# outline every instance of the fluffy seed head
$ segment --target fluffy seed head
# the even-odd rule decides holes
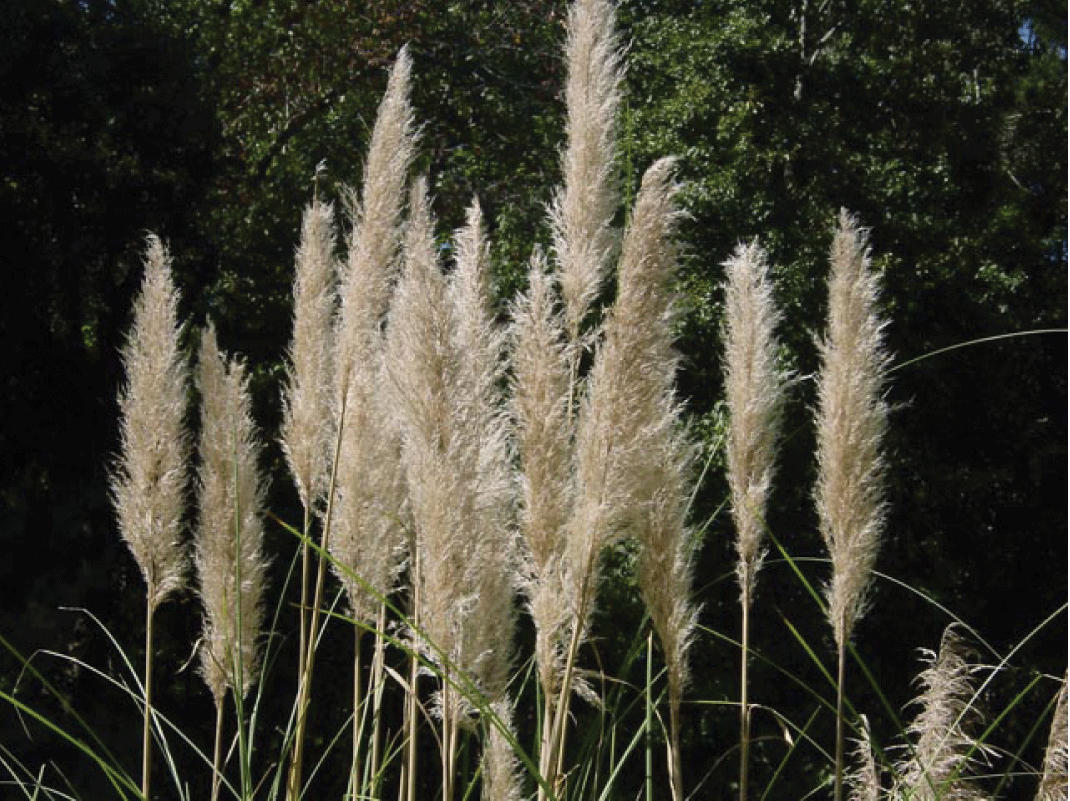
[[[766,504],[775,468],[775,449],[783,400],[784,372],[777,366],[775,328],[779,319],[774,302],[766,255],[756,242],[739,246],[726,263],[724,340],[725,344],[724,367],[726,394],[730,423],[727,445],[728,477],[732,501],[732,513],[737,533],[737,574],[744,599],[750,603],[757,574],[764,557],[762,541]]]
[[[600,291],[606,274],[610,268],[616,237],[611,225],[619,203],[614,155],[618,109],[620,104],[623,73],[621,53],[615,32],[615,12],[612,4],[606,0],[581,0],[570,8],[566,52],[568,75],[566,87],[567,143],[563,158],[564,184],[557,194],[551,212],[558,276],[565,307],[565,323],[571,342],[576,343],[586,313]]]
[[[553,281],[541,251],[536,251],[531,260],[528,289],[513,304],[511,316],[512,393],[511,404],[519,469],[519,530],[522,544],[521,587],[536,628],[536,659],[543,688],[553,693],[558,670],[562,633],[566,625],[567,607],[560,602],[563,595],[561,562],[565,545],[565,529],[573,499],[572,460],[572,417],[569,407],[569,372],[562,319],[554,310]]]
[[[198,483],[199,519],[195,556],[204,616],[201,672],[218,704],[227,688],[245,695],[255,680],[259,666],[267,562],[262,552],[264,488],[258,469],[260,447],[250,411],[247,381],[242,363],[228,360],[221,354],[211,325],[202,334],[198,371],[198,386],[202,400],[200,448],[201,464]]]
[[[817,439],[818,475],[815,495],[822,535],[832,560],[833,576],[826,590],[830,619],[838,646],[843,646],[850,638],[854,625],[865,611],[867,592],[886,516],[882,480],[885,468],[880,445],[887,426],[888,408],[883,396],[888,359],[883,342],[884,325],[877,313],[878,282],[871,267],[865,233],[854,218],[842,212],[832,246],[827,333],[820,345],[822,362],[818,383]]]
[[[153,610],[167,595],[184,586],[187,557],[182,539],[184,498],[187,486],[188,437],[185,426],[188,368],[178,347],[181,329],[177,321],[178,294],[173,284],[169,254],[159,239],[150,235],[144,260],[145,274],[140,294],[135,303],[133,326],[122,354],[127,380],[119,396],[121,453],[111,478],[111,489],[121,534],[135,558],[146,583],[149,607]]]
[[[908,758],[897,766],[896,798],[908,798],[920,801],[979,801],[986,797],[969,774],[971,767],[990,752],[969,733],[974,725],[981,722],[973,687],[972,675],[976,668],[967,661],[971,652],[953,626],[944,631],[939,653],[925,652],[923,658],[927,666],[917,677],[922,690],[914,704],[920,709],[907,731],[915,741]]]
[[[316,200],[305,210],[296,261],[294,288],[293,335],[288,355],[287,376],[281,439],[284,451],[302,503],[309,510],[325,489],[327,478],[330,435],[330,408],[332,324],[335,303],[333,210],[331,206]]]

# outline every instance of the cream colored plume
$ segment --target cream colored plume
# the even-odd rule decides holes
[[[884,526],[885,509],[881,444],[887,425],[888,408],[883,396],[888,359],[883,342],[884,325],[877,313],[878,281],[870,263],[866,235],[852,216],[842,212],[832,245],[827,333],[820,345],[822,363],[818,380],[817,440],[818,476],[815,495],[823,538],[832,560],[833,577],[826,589],[830,620],[838,646],[842,649],[850,638],[855,623],[864,614],[872,572]]]
[[[302,503],[306,509],[311,509],[325,490],[328,476],[331,437],[330,410],[332,375],[332,323],[335,310],[333,207],[315,199],[304,211],[300,241],[295,260],[293,334],[288,355],[287,376],[281,439],[284,451]]]
[[[263,553],[263,509],[265,489],[258,468],[260,445],[251,415],[247,380],[242,362],[225,358],[219,351],[214,330],[211,325],[202,333],[198,371],[198,387],[202,401],[198,495],[199,517],[196,541],[195,559],[205,617],[200,669],[218,704],[227,688],[244,696],[256,679],[259,668],[267,562]]]
[[[577,344],[585,316],[600,292],[616,247],[616,231],[611,227],[619,202],[614,153],[623,74],[621,54],[615,31],[615,13],[613,4],[604,0],[580,0],[570,7],[566,51],[568,74],[566,88],[567,121],[566,126],[567,143],[562,159],[564,182],[555,199],[551,213],[558,278],[565,307],[565,324],[571,343]]]
[[[339,446],[334,505],[329,543],[333,569],[345,588],[354,617],[367,623],[375,620],[383,598],[393,590],[405,556],[404,529],[407,511],[398,433],[384,393],[383,329],[399,267],[406,185],[415,145],[415,123],[409,96],[411,57],[403,47],[390,74],[369,144],[361,197],[350,191],[348,207],[351,224],[340,290],[340,308],[335,331],[335,386],[333,420]]]
[[[121,534],[135,558],[146,583],[150,614],[162,600],[185,584],[187,557],[183,540],[183,508],[187,484],[188,438],[185,425],[187,398],[188,369],[180,349],[181,329],[177,321],[178,294],[173,284],[170,255],[156,236],[149,236],[144,260],[145,276],[135,305],[132,329],[122,353],[127,378],[119,398],[121,455],[111,477],[111,488]]]
[[[744,601],[749,603],[765,550],[762,544],[766,505],[775,469],[775,453],[786,373],[777,366],[777,345],[775,330],[779,317],[775,307],[766,254],[756,242],[740,246],[726,263],[724,340],[725,344],[724,366],[726,397],[730,423],[727,442],[728,477],[732,502],[732,514],[737,534],[737,573]]]

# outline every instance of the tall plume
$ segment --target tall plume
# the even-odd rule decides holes
[[[618,277],[618,297],[608,315],[579,413],[576,447],[576,509],[571,520],[566,570],[572,575],[568,590],[571,601],[590,613],[597,584],[597,564],[601,551],[628,533],[636,533],[645,544],[640,576],[660,636],[683,643],[688,639],[669,632],[688,621],[690,614],[672,610],[678,603],[686,605],[689,592],[687,538],[682,529],[683,510],[678,503],[684,495],[691,452],[678,432],[680,409],[672,394],[678,357],[672,345],[674,314],[671,287],[675,266],[674,232],[679,215],[673,203],[677,188],[672,181],[672,161],[664,158],[647,170],[623,244]],[[652,526],[651,513],[659,508],[667,527]]]
[[[818,383],[817,439],[818,461],[816,500],[823,538],[832,560],[833,576],[826,590],[830,618],[837,644],[842,648],[850,638],[854,625],[864,613],[873,566],[884,527],[885,505],[882,481],[885,468],[880,445],[887,426],[888,408],[883,396],[888,359],[883,342],[884,324],[877,315],[878,281],[871,267],[866,235],[853,217],[842,211],[832,247],[827,334],[820,346],[822,362]]]
[[[835,801],[843,799],[846,649],[855,625],[864,613],[874,564],[884,526],[885,510],[882,481],[885,469],[880,445],[887,426],[888,408],[883,396],[888,357],[883,346],[883,323],[877,315],[878,283],[871,266],[865,233],[851,215],[841,212],[831,251],[828,322],[825,338],[819,344],[822,365],[818,378],[818,408],[816,414],[818,473],[815,495],[821,533],[832,562],[832,577],[826,588],[828,615],[837,647],[838,668],[834,790]]]
[[[452,314],[448,300],[446,279],[441,270],[425,179],[417,180],[411,192],[409,227],[404,246],[404,267],[391,307],[386,348],[386,362],[394,396],[392,404],[402,436],[402,456],[415,532],[419,568],[417,572],[418,622],[432,643],[453,656],[462,615],[458,603],[463,594],[468,566],[464,557],[462,523],[468,512],[461,506],[468,502],[462,489],[466,478],[460,471],[463,442],[455,425],[454,406],[460,355],[454,347]]]
[[[587,311],[600,292],[616,246],[616,235],[611,225],[619,203],[614,153],[623,74],[621,54],[615,31],[614,6],[606,0],[581,0],[570,7],[566,53],[568,73],[566,88],[567,122],[567,144],[562,159],[564,182],[553,203],[551,214],[558,278],[565,306],[565,325],[571,343],[576,346]]]
[[[409,101],[411,57],[403,47],[390,74],[369,145],[361,197],[350,191],[348,206],[351,228],[341,286],[341,306],[336,328],[334,420],[340,442],[330,546],[335,571],[345,587],[354,616],[368,623],[376,618],[382,597],[392,591],[403,560],[405,500],[398,436],[384,396],[383,329],[399,267],[405,190],[415,147],[415,117]]]
[[[573,501],[572,451],[572,416],[569,409],[570,387],[562,318],[556,313],[553,282],[542,253],[536,250],[531,263],[528,289],[512,304],[510,329],[512,373],[511,414],[514,419],[519,479],[519,527],[522,543],[521,584],[536,630],[535,657],[541,683],[547,693],[556,692],[562,645],[568,610],[561,602],[563,595],[562,570],[566,525]]]
[[[212,325],[202,333],[198,371],[198,386],[202,400],[200,447],[201,464],[198,485],[200,515],[195,558],[205,616],[201,671],[218,704],[228,688],[244,697],[255,680],[260,664],[260,644],[267,565],[263,552],[263,509],[265,490],[258,469],[260,447],[251,414],[247,380],[242,362],[226,360],[219,350]]]
[[[467,211],[466,226],[455,235],[456,262],[448,286],[453,322],[453,346],[460,355],[453,412],[463,449],[462,461],[471,477],[463,492],[472,499],[463,506],[470,517],[463,521],[469,564],[469,584],[473,596],[465,623],[460,665],[493,703],[504,701],[512,663],[515,621],[513,595],[516,579],[515,537],[512,516],[514,491],[507,438],[508,428],[501,391],[505,334],[494,318],[489,279],[489,252],[481,209],[475,201]]]
[[[327,204],[315,199],[304,211],[300,241],[295,260],[293,335],[288,356],[287,377],[281,438],[286,458],[303,506],[310,510],[326,488],[330,450],[330,414],[332,322],[335,309],[333,208]]]
[[[111,488],[121,534],[135,558],[145,580],[150,614],[169,594],[184,586],[187,558],[182,539],[184,498],[187,486],[188,435],[185,427],[188,369],[179,348],[181,329],[177,321],[178,294],[172,282],[170,255],[158,237],[149,236],[144,260],[145,274],[140,294],[135,303],[133,326],[122,354],[127,379],[119,397],[121,455],[111,477]]]
[[[727,445],[728,480],[731,492],[733,518],[737,534],[737,573],[741,590],[749,603],[765,551],[762,545],[765,509],[775,470],[775,452],[784,395],[785,372],[777,366],[777,343],[774,331],[780,319],[775,307],[766,254],[756,242],[740,246],[726,263],[724,343],[725,347],[724,366],[726,394],[730,423]]]

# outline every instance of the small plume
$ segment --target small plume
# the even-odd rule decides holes
[[[1067,742],[1068,720],[1067,695],[1067,681],[1065,677],[1059,693],[1045,753],[1043,774],[1036,797],[1037,801],[1067,801],[1068,793],[1068,757]]]
[[[905,762],[899,764],[894,797],[910,798],[914,801],[980,801],[986,797],[969,774],[971,767],[989,752],[969,732],[982,720],[976,705],[972,676],[975,668],[968,663],[969,649],[954,627],[949,627],[944,633],[938,653],[924,652],[923,657],[927,666],[918,676],[921,692],[915,703],[919,712],[907,730],[914,743]]]
[[[201,671],[218,704],[228,688],[244,697],[254,682],[259,668],[267,562],[263,554],[263,508],[265,491],[258,469],[260,447],[251,414],[247,380],[242,362],[228,360],[220,353],[212,325],[202,333],[198,371],[198,387],[202,400],[198,494],[200,516],[196,542],[195,559],[205,617]]]
[[[880,774],[874,755],[871,740],[871,735],[868,721],[865,716],[860,715],[861,737],[857,740],[855,751],[857,763],[854,769],[847,775],[846,779],[849,790],[848,801],[880,801],[882,796]]]
[[[132,329],[122,353],[127,380],[119,396],[121,454],[110,480],[120,532],[135,558],[146,584],[149,609],[154,610],[168,595],[184,586],[187,558],[182,536],[184,499],[187,486],[188,436],[185,426],[188,368],[178,346],[182,330],[177,321],[178,294],[173,284],[170,255],[156,236],[149,236],[144,260],[145,277],[134,307]]]

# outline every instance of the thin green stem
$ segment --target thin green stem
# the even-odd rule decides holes
[[[846,660],[846,648],[844,643],[839,643],[838,649],[837,698],[836,721],[835,762],[834,791],[834,801],[842,801],[843,793],[844,763],[845,759],[844,748],[844,695]]]
[[[647,635],[645,714],[645,787],[646,801],[653,801],[654,797],[653,790],[653,764],[652,731],[653,703],[652,679],[653,667],[653,633],[651,629]]]
[[[749,698],[749,617],[751,601],[751,589],[749,579],[744,579],[742,591],[741,652],[740,669],[741,685],[740,708],[740,742],[739,795],[740,801],[747,801],[749,781],[750,715]]]
[[[146,596],[145,660],[144,665],[144,709],[142,755],[142,779],[141,790],[143,798],[148,801],[151,787],[151,765],[152,761],[151,742],[152,692],[153,642],[153,627],[154,607],[152,603],[152,596],[149,592]]]
[[[362,671],[361,648],[363,630],[360,625],[354,625],[353,709],[352,734],[352,759],[350,785],[350,798],[356,799],[362,796],[362,778],[360,761],[361,747],[361,737],[363,726],[363,707],[361,675]]]
[[[316,584],[306,646],[304,668],[300,679],[293,751],[287,785],[287,801],[299,801],[304,749],[304,739],[318,633],[319,613],[322,606],[327,560],[322,554],[318,559]],[[325,555],[329,552],[331,523],[346,411],[346,395],[343,394],[339,416],[340,422],[335,442],[326,513],[322,529],[321,553]]]
[[[211,801],[218,801],[222,775],[222,742],[225,694],[215,699],[216,715],[213,755],[213,768]]]

